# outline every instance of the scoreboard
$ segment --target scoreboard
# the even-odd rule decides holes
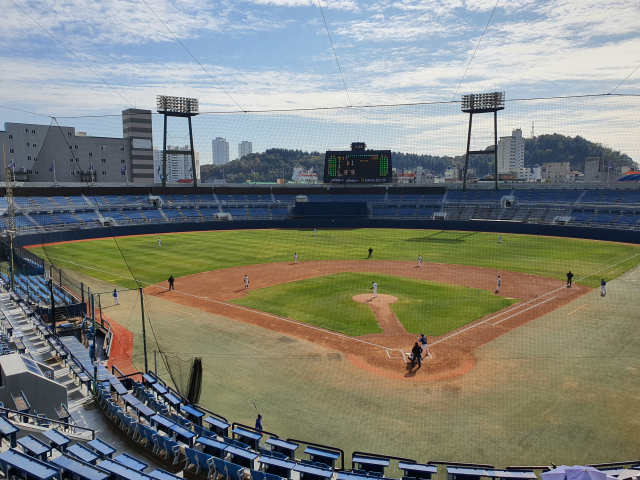
[[[392,183],[392,175],[391,154],[391,150],[366,150],[366,144],[357,142],[351,144],[351,151],[327,151],[325,158],[324,183]]]

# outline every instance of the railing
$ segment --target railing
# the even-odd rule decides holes
[[[237,425],[238,426],[244,428],[244,429],[258,433],[265,433],[273,437],[278,438],[280,437],[277,434],[263,430],[258,429],[254,427],[237,422],[233,422],[231,426],[232,430],[233,431]]]
[[[286,441],[289,442],[296,443],[323,448],[323,449],[340,453],[341,463],[341,470],[345,470],[345,455],[343,450],[339,448],[317,443],[290,438],[287,438]]]
[[[460,467],[482,468],[483,469],[494,469],[495,467],[489,464],[467,463],[456,462],[436,461],[430,461],[426,463],[429,465],[440,465]]]
[[[85,427],[78,426],[77,424],[72,425],[66,422],[40,417],[36,415],[28,414],[24,413],[4,407],[0,406],[0,410],[3,412],[3,416],[7,417],[9,413],[15,415],[13,416],[31,418],[36,420],[35,424],[37,425],[41,422],[45,422],[57,425],[60,425],[66,428],[70,427],[91,433],[92,440],[95,439],[95,430]]]

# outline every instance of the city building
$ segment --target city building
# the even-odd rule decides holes
[[[513,130],[511,136],[500,137],[498,144],[498,173],[501,174],[513,173],[517,179],[524,167],[525,145],[525,141],[522,135],[522,130],[518,128]]]
[[[213,164],[220,165],[228,163],[230,159],[229,156],[229,144],[225,138],[220,137],[216,137],[212,142],[212,152]]]
[[[192,164],[189,144],[183,147],[173,146],[167,146],[167,153],[166,157],[167,167],[167,183],[175,183],[181,180],[190,180],[193,178],[192,171]],[[159,183],[163,182],[161,177],[163,170],[163,157],[162,150],[154,146],[153,153],[154,183]],[[200,180],[200,155],[198,150],[195,150],[196,178]]]
[[[531,183],[541,182],[542,177],[541,176],[541,166],[536,165],[531,167],[522,167],[517,173],[516,177]]]
[[[457,167],[448,167],[445,171],[445,183],[453,183],[461,181],[462,169],[461,169]]]
[[[238,144],[238,159],[240,159],[245,156],[252,153],[252,142],[246,141],[242,141],[242,142]]]
[[[4,131],[0,131],[0,142],[5,145],[6,166],[12,165],[13,179],[23,182],[85,182],[89,181],[102,182],[120,182],[149,183],[153,182],[151,110],[129,109],[122,112],[124,138],[95,137],[83,132],[76,132],[75,127],[31,124],[5,123]],[[2,179],[4,182],[4,172],[0,172]]]
[[[556,162],[554,163],[543,163],[541,170],[541,177],[542,181],[554,183],[566,183],[571,182],[573,178],[570,165],[568,162]]]
[[[607,183],[616,180],[618,176],[613,168],[608,165],[605,165],[605,161],[604,157],[586,157],[585,161],[584,182],[597,183]]]

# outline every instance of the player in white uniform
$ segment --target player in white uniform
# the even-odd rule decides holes
[[[297,264],[298,264],[298,257],[297,253],[294,253],[294,263]]]
[[[314,236],[316,236],[317,230],[318,229],[314,229]]]
[[[500,292],[501,284],[501,278],[502,277],[498,276],[497,281],[495,293],[498,294]]]
[[[422,259],[421,255],[419,255],[418,258],[418,266],[421,267]]]
[[[160,248],[161,244],[161,238],[158,238],[158,245]]]
[[[244,279],[245,290],[248,290],[249,288],[249,280],[247,274],[246,276],[245,274]]]
[[[501,233],[499,236],[498,243],[501,244],[502,238]]]
[[[378,284],[376,282],[372,282],[372,286],[371,288],[373,291],[373,297],[371,298],[377,298],[377,290]]]

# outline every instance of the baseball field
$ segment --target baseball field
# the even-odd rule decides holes
[[[172,359],[203,357],[204,374],[201,404],[235,421],[252,424],[255,400],[264,416],[265,428],[278,434],[338,446],[346,451],[361,450],[427,460],[480,462],[499,465],[598,462],[624,460],[638,455],[637,428],[640,420],[640,387],[637,381],[640,334],[635,304],[640,284],[640,248],[636,245],[520,235],[501,235],[469,232],[374,229],[364,230],[267,230],[206,232],[163,235],[161,248],[157,236],[140,236],[36,246],[31,249],[100,293],[105,314],[133,332],[132,363],[143,369],[141,327],[137,290],[126,291],[143,286],[148,318],[147,349],[160,350]],[[428,335],[430,355],[420,369],[410,369],[404,359],[420,332]],[[121,306],[111,307],[109,291],[119,289]],[[566,289],[566,272],[574,272],[574,287]],[[171,382],[165,365],[160,361],[158,373]],[[599,295],[600,280],[607,280],[607,296]],[[169,275],[175,276],[175,291],[167,291]],[[379,283],[377,298],[372,298],[371,282]],[[243,276],[250,278],[249,290],[245,290]],[[497,276],[501,276],[501,290],[496,293]]]

